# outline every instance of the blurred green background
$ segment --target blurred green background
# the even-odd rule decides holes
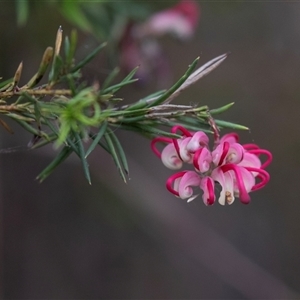
[[[251,128],[250,132],[241,132],[242,142],[254,142],[273,153],[275,159],[268,169],[272,179],[264,189],[251,194],[252,203],[246,207],[237,200],[232,206],[204,206],[200,198],[189,203],[173,197],[165,189],[165,181],[171,172],[165,168],[150,150],[150,141],[131,132],[116,131],[128,155],[130,170],[130,179],[127,185],[123,183],[110,157],[101,148],[91,156],[92,187],[85,181],[79,160],[74,155],[41,185],[34,178],[54,157],[52,147],[31,151],[26,151],[26,144],[32,137],[16,124],[9,123],[15,132],[12,136],[3,129],[0,130],[1,149],[13,148],[11,153],[0,153],[1,191],[1,256],[3,261],[1,298],[6,299],[247,299],[299,299],[300,261],[300,199],[298,195],[300,136],[299,122],[300,100],[300,3],[243,1],[227,2],[199,1],[202,15],[193,40],[181,43],[167,36],[159,40],[169,60],[174,80],[180,77],[194,58],[200,55],[202,63],[228,51],[232,53],[221,66],[179,97],[175,102],[183,104],[198,103],[214,108],[234,101],[236,105],[222,117],[233,122],[241,123]],[[47,3],[31,4],[28,21],[23,27],[17,27],[15,2],[0,1],[0,75],[6,79],[13,75],[20,61],[24,63],[22,80],[24,84],[36,70],[45,47],[53,44],[58,25],[62,25],[65,35],[75,26],[66,20],[56,6]],[[117,93],[127,104],[157,90],[157,84],[153,82],[146,87],[130,86]],[[110,70],[105,57],[101,56],[85,70],[87,80],[103,80]],[[76,56],[82,57],[92,50],[98,39],[80,31],[80,46]],[[149,2],[146,12],[169,6],[175,2]],[[92,4],[95,12],[101,1]],[[133,5],[122,0],[120,5]]]

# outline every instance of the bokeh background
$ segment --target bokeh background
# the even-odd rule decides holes
[[[243,124],[251,128],[250,132],[241,133],[242,142],[254,142],[273,152],[274,160],[268,169],[272,179],[265,188],[251,195],[252,202],[246,206],[237,201],[231,206],[205,206],[200,198],[190,203],[175,198],[165,190],[165,180],[171,174],[150,151],[149,140],[130,132],[115,131],[127,152],[130,169],[130,179],[127,185],[123,183],[110,157],[101,148],[91,156],[92,186],[85,181],[80,162],[73,155],[41,185],[34,178],[54,158],[53,147],[28,152],[25,147],[31,136],[16,124],[9,123],[15,132],[12,136],[1,128],[0,172],[1,182],[1,295],[2,299],[300,299],[300,227],[299,168],[300,134],[299,124],[300,98],[300,3],[247,1],[231,2],[199,1],[201,17],[193,40],[181,43],[168,36],[159,40],[168,58],[174,80],[180,77],[194,58],[200,55],[202,63],[228,51],[232,53],[221,66],[176,99],[176,103],[186,104],[195,103],[206,104],[213,108],[233,101],[236,105],[222,116],[226,120]],[[58,25],[62,25],[66,35],[75,27],[64,18],[55,5],[32,5],[27,23],[21,27],[17,26],[15,2],[0,1],[0,76],[10,78],[21,60],[24,64],[23,79],[25,83],[36,69],[45,47],[53,44]],[[130,103],[157,90],[157,81],[145,86],[131,86],[120,91],[118,95]],[[104,79],[109,70],[105,58],[101,57],[84,71],[88,80]],[[79,59],[95,46],[98,39],[80,31],[80,46],[77,54]],[[150,11],[171,6],[174,2],[151,2],[147,3]]]

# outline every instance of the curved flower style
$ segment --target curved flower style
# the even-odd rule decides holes
[[[210,205],[214,204],[216,198],[215,193],[215,185],[218,184],[222,187],[218,200],[221,205],[232,204],[237,196],[243,204],[248,204],[250,201],[249,193],[265,186],[268,182],[270,178],[269,174],[264,169],[272,162],[272,154],[268,151],[260,148],[254,144],[240,144],[237,133],[232,133],[224,135],[217,143],[216,140],[212,151],[208,148],[209,138],[203,131],[191,132],[181,126],[174,126],[171,131],[175,133],[180,130],[182,134],[180,138],[174,139],[162,137],[158,137],[152,140],[151,145],[153,151],[162,161],[167,168],[175,170],[181,169],[184,163],[192,165],[195,169],[191,171],[181,171],[170,176],[167,181],[166,186],[169,191],[176,196],[189,202],[195,199],[198,195],[194,193],[194,189],[198,187],[203,191],[202,196],[203,201],[206,205]],[[161,152],[155,147],[158,142],[162,142],[167,144]],[[265,155],[267,158],[263,164],[260,159],[260,155]]]

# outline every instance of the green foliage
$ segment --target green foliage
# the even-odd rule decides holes
[[[210,126],[213,115],[222,113],[231,107],[232,103],[219,108],[210,110],[206,105],[201,107],[170,104],[171,100],[197,80],[212,70],[226,58],[226,54],[216,58],[194,71],[199,58],[192,63],[184,74],[170,89],[156,92],[140,100],[129,105],[119,106],[120,98],[115,95],[123,87],[136,81],[135,75],[136,69],[132,70],[124,79],[116,83],[115,80],[118,73],[118,68],[114,69],[102,84],[97,82],[90,86],[83,85],[79,79],[81,75],[81,69],[88,63],[105,47],[105,43],[101,44],[81,61],[77,63],[75,57],[77,41],[76,31],[72,31],[70,37],[63,39],[61,27],[59,28],[56,36],[55,47],[47,47],[44,53],[37,71],[25,85],[19,88],[18,84],[22,73],[23,63],[19,65],[13,77],[0,83],[0,115],[5,116],[15,121],[34,137],[28,146],[34,149],[43,147],[49,144],[61,149],[51,163],[37,176],[38,180],[43,181],[66,159],[74,152],[81,161],[85,177],[90,184],[91,178],[89,170],[88,157],[96,148],[101,147],[111,155],[124,182],[129,171],[125,152],[118,138],[114,132],[114,128],[130,130],[151,138],[160,135],[171,137],[177,136],[168,132],[168,128],[176,124],[181,124],[191,130],[203,130],[210,133]],[[225,121],[215,119],[215,124],[221,128],[247,129],[246,127]],[[12,132],[4,120],[0,119],[0,123],[7,131]],[[46,83],[38,85],[44,77]],[[63,55],[61,49],[64,44]],[[48,79],[46,75],[48,70]]]
[[[24,26],[29,18],[32,8],[40,9],[44,11],[49,5],[54,6],[55,10],[59,13],[71,24],[82,31],[91,34],[99,39],[103,41],[117,42],[127,23],[131,21],[139,21],[144,19],[153,11],[153,3],[146,1],[136,1],[132,0],[120,1],[96,0],[94,1],[66,0],[54,1],[50,0],[46,1],[38,1],[18,0],[16,2],[16,8],[17,22],[19,26]],[[156,6],[155,1],[154,6]]]

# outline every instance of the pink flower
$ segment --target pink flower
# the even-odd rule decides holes
[[[189,1],[183,0],[176,5],[168,9],[159,12],[154,14],[147,20],[143,23],[138,26],[134,32],[137,37],[152,36],[160,36],[165,34],[170,33],[183,40],[190,38],[193,35],[199,20],[200,14],[199,6],[196,1],[190,0]]]
[[[218,201],[221,205],[232,204],[237,196],[242,203],[246,204],[250,202],[249,193],[265,186],[268,182],[270,178],[269,174],[264,170],[266,166],[270,164],[272,160],[272,154],[268,151],[260,148],[254,144],[247,144],[243,145],[238,142],[238,135],[234,133],[225,135],[214,145],[213,150],[209,149],[208,144],[209,140],[206,134],[200,131],[193,133],[181,126],[174,126],[171,131],[174,133],[181,130],[182,136],[177,139],[158,137],[152,140],[151,146],[156,155],[161,158],[164,165],[171,169],[181,169],[184,163],[194,166],[194,171],[183,171],[173,174],[167,181],[167,189],[176,196],[185,199],[189,202],[196,198],[194,191],[197,187],[201,189],[203,202],[207,205],[212,205],[215,201],[215,184],[221,185],[221,191],[219,195]],[[157,142],[168,143],[161,153],[156,147]],[[263,164],[260,159],[260,155],[265,155],[267,158]]]
[[[170,34],[184,41],[190,39],[194,34],[197,27],[200,15],[200,11],[198,3],[193,0],[183,0],[174,6],[162,11],[155,13],[143,22],[139,23],[130,21],[121,35],[119,44],[120,54],[120,65],[127,73],[138,66],[136,77],[140,79],[139,83],[147,82],[149,79],[156,78],[158,83],[163,87],[169,85],[171,80],[171,72],[167,56],[164,52],[159,42],[158,38],[162,36]]]

